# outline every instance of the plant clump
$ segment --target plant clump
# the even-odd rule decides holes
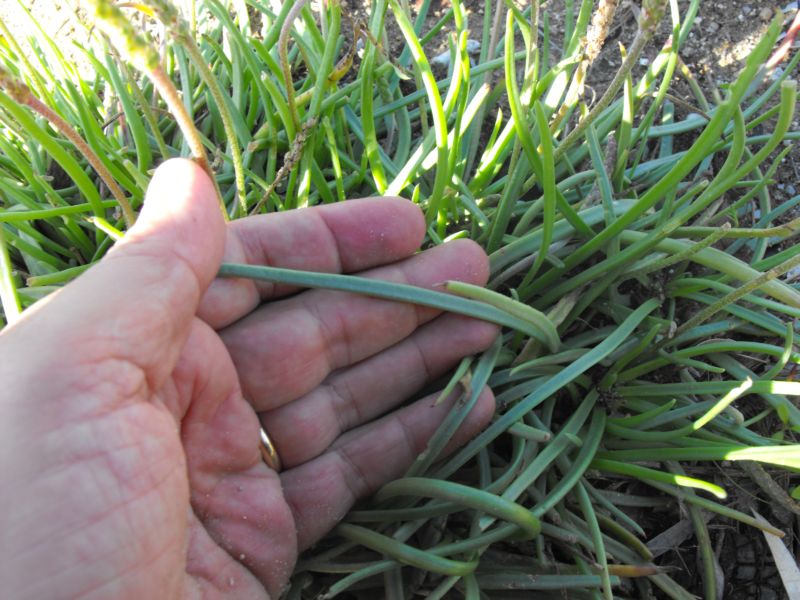
[[[426,211],[428,246],[468,236],[490,253],[491,277],[487,290],[449,282],[439,292],[345,276],[223,264],[219,276],[244,276],[308,287],[325,287],[438,307],[500,323],[504,332],[486,353],[463,361],[445,388],[462,396],[404,478],[387,485],[300,559],[288,598],[331,598],[350,593],[366,597],[569,598],[718,598],[722,593],[709,519],[746,531],[785,536],[790,520],[774,524],[755,517],[736,498],[739,487],[777,508],[769,516],[798,515],[797,490],[784,484],[800,470],[800,384],[793,379],[800,290],[786,277],[800,266],[796,210],[800,195],[778,204],[771,190],[776,169],[791,150],[797,90],[793,79],[800,56],[786,52],[784,68],[768,78],[767,65],[785,24],[776,16],[732,83],[710,91],[699,87],[680,57],[701,1],[642,0],[636,36],[620,49],[621,67],[593,102],[585,85],[614,20],[626,18],[628,8],[612,0],[565,2],[558,27],[538,0],[524,4],[486,1],[480,23],[462,0],[455,0],[435,19],[429,1],[373,0],[364,28],[342,3],[197,0],[185,16],[166,0],[120,3],[94,0],[86,29],[96,48],[83,48],[94,77],[79,78],[52,39],[32,36],[36,66],[4,25],[0,29],[0,297],[6,323],[99,260],[136,217],[153,167],[168,156],[192,155],[215,179],[225,217],[234,218],[372,195],[404,195]],[[683,519],[695,546],[703,582],[694,588],[663,561],[658,534]],[[490,426],[452,456],[442,452],[487,383],[494,389],[499,406]],[[450,57],[445,73],[433,70],[426,47],[436,37],[448,39]],[[159,46],[143,33],[139,20],[166,31]],[[672,93],[677,81],[692,95]]]

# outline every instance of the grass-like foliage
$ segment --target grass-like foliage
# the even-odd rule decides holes
[[[489,291],[453,283],[436,292],[349,277],[224,265],[221,275],[266,278],[423,303],[495,321],[507,328],[489,352],[461,364],[446,387],[463,395],[404,479],[388,484],[300,561],[289,598],[326,597],[359,589],[368,597],[407,598],[415,590],[430,598],[535,597],[648,597],[654,587],[675,600],[694,597],[657,566],[644,541],[652,532],[642,510],[682,503],[695,529],[706,599],[717,598],[713,551],[702,511],[782,534],[726,504],[726,484],[755,473],[770,502],[796,510],[797,505],[770,477],[800,469],[800,412],[794,402],[800,386],[783,375],[800,358],[793,345],[800,292],[781,277],[800,262],[800,247],[778,243],[795,235],[800,223],[785,219],[800,198],[773,205],[769,186],[789,140],[797,87],[788,77],[800,55],[775,79],[763,67],[782,29],[776,18],[734,81],[720,90],[702,91],[678,56],[701,2],[692,0],[682,13],[676,0],[642,0],[638,33],[629,41],[620,72],[589,106],[585,81],[614,17],[617,0],[566,0],[563,26],[556,32],[536,0],[523,9],[512,2],[485,2],[484,20],[469,22],[463,0],[456,0],[432,28],[426,0],[414,15],[405,0],[373,0],[368,24],[357,20],[333,0],[317,13],[307,1],[285,2],[276,14],[265,0],[196,0],[193,14],[182,15],[166,0],[126,3],[92,0],[83,36],[91,77],[82,77],[32,19],[29,37],[0,28],[0,293],[6,322],[98,260],[135,219],[151,171],[163,158],[190,154],[217,179],[221,206],[229,218],[378,194],[404,194],[425,209],[430,244],[471,236],[492,255]],[[487,382],[496,392],[499,410],[489,427],[456,454],[442,459],[441,452]],[[450,66],[445,74],[431,66],[428,43],[449,28]],[[664,42],[656,31],[671,22],[671,38],[643,70],[641,52]],[[668,90],[681,77],[695,95],[677,106]],[[386,30],[399,32],[405,43],[401,52],[389,46]],[[480,55],[470,55],[469,38],[480,39]],[[157,46],[145,32],[159,32]]]

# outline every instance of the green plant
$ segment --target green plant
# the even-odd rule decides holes
[[[0,297],[6,322],[102,257],[142,202],[148,174],[160,158],[190,153],[216,177],[225,214],[235,217],[379,193],[406,194],[423,207],[428,218],[428,244],[469,236],[491,251],[490,291],[451,283],[444,293],[339,276],[223,264],[220,276],[245,276],[353,291],[464,312],[508,326],[501,339],[475,362],[465,361],[447,386],[452,391],[469,371],[471,383],[405,479],[389,484],[300,562],[289,597],[331,597],[359,585],[388,598],[405,598],[410,585],[437,599],[455,589],[471,599],[505,590],[502,597],[567,590],[572,598],[646,595],[654,585],[670,598],[693,597],[657,567],[642,540],[646,530],[625,508],[638,503],[654,507],[676,497],[688,507],[700,549],[706,598],[717,597],[709,536],[699,508],[778,534],[778,530],[702,494],[727,495],[709,467],[715,461],[757,461],[794,474],[800,467],[800,446],[792,443],[800,423],[800,385],[781,377],[786,366],[800,362],[793,345],[800,292],[780,277],[797,264],[800,248],[773,249],[770,240],[795,236],[800,223],[783,219],[800,198],[773,207],[768,184],[786,150],[796,101],[796,55],[778,80],[762,83],[764,65],[781,29],[776,18],[722,98],[710,99],[690,80],[699,110],[678,120],[669,90],[700,1],[693,0],[682,14],[676,0],[647,0],[636,38],[602,99],[589,108],[581,93],[617,3],[567,0],[560,38],[536,0],[524,11],[512,3],[485,1],[483,24],[471,29],[461,0],[426,32],[427,0],[414,18],[405,1],[374,0],[365,34],[335,1],[316,16],[307,3],[285,3],[277,15],[262,1],[202,0],[186,23],[167,1],[144,0],[138,12],[165,23],[171,41],[160,54],[118,5],[95,0],[97,26],[114,33],[115,47],[93,30],[102,53],[85,52],[95,76],[83,80],[47,36],[31,37],[36,65],[4,26],[0,45],[0,254]],[[496,391],[499,409],[491,425],[460,451],[445,459],[440,454],[486,382]],[[438,80],[425,52],[426,42],[450,26],[451,68]],[[634,69],[668,7],[673,36],[643,71]],[[474,66],[466,49],[470,31],[481,31],[481,55]],[[406,48],[394,59],[385,32],[392,22]],[[783,438],[763,434],[758,424],[777,416]],[[498,560],[499,542],[508,554],[525,557],[524,567]],[[744,419],[744,399],[762,409]],[[771,132],[752,136],[752,129],[770,120]],[[358,38],[365,42],[362,60],[353,59]],[[53,112],[37,110],[32,96]],[[127,60],[146,76],[129,71]]]

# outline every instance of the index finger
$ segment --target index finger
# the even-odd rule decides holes
[[[397,261],[414,253],[422,242],[425,230],[424,216],[416,205],[402,198],[386,197],[355,200],[334,204],[256,216],[232,222],[228,226],[223,262],[230,262],[334,273],[350,273]],[[263,300],[284,296],[295,291],[291,286],[237,279],[216,279],[205,294],[197,315],[217,330],[250,313]]]

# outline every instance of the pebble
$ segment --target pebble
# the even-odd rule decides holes
[[[706,33],[713,34],[717,32],[720,28],[720,26],[717,22],[713,21],[711,21],[707,24],[706,29]]]
[[[448,50],[438,55],[431,59],[431,63],[443,66],[444,67],[449,68],[451,59],[450,51]],[[467,54],[474,55],[480,52],[480,42],[472,39],[468,39],[466,45]]]
[[[800,278],[800,267],[795,267],[794,269],[790,269],[786,274],[785,276],[785,280],[790,282]]]
[[[753,564],[755,561],[755,551],[752,545],[747,545],[741,546],[738,550],[738,557],[741,563],[748,564]]]
[[[756,567],[749,565],[740,565],[737,570],[736,575],[740,580],[751,580],[755,577],[756,571]]]
[[[759,598],[763,600],[778,600],[779,597],[776,591],[770,587],[765,586],[767,585],[762,585],[759,589]]]
[[[771,21],[773,14],[774,10],[770,7],[763,7],[759,13],[759,18],[763,21]]]

